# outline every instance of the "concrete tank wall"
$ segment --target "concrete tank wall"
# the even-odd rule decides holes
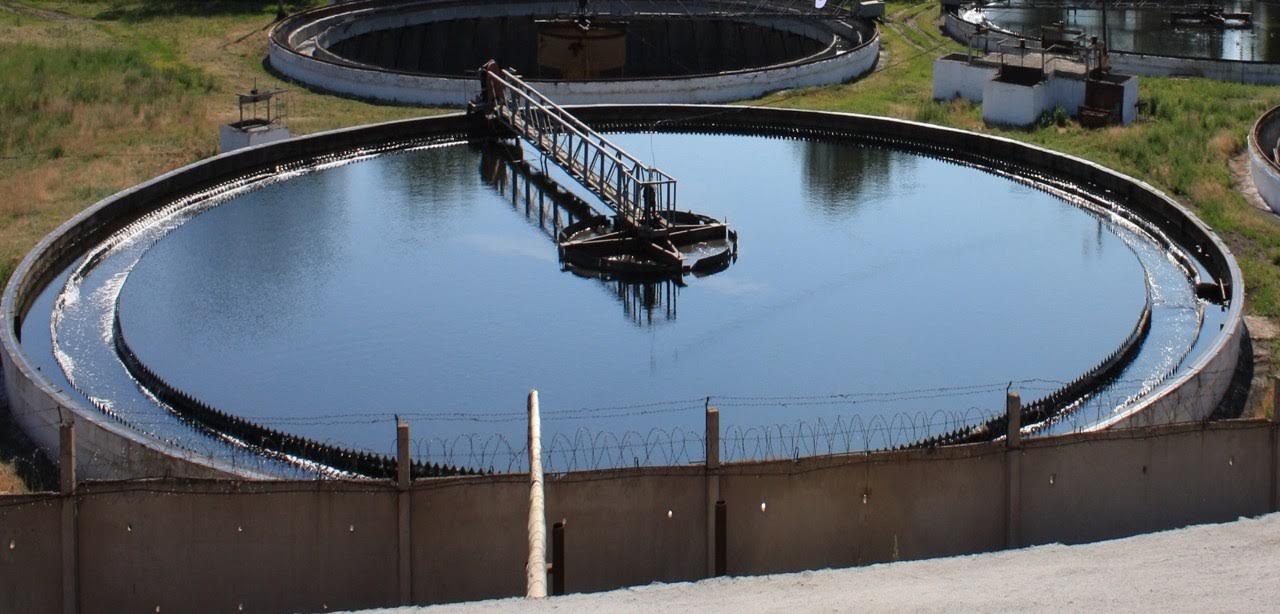
[[[715,531],[713,491],[725,502],[725,562],[730,575],[760,574],[984,552],[1043,543],[1080,543],[1276,511],[1280,425],[1263,420],[1132,429],[1031,440],[1012,450],[1002,442],[903,452],[725,465],[711,472],[701,467],[653,468],[547,476],[547,524],[565,521],[565,588],[576,592],[706,578]],[[402,491],[385,482],[255,482],[170,480],[84,483],[71,495],[0,496],[0,604],[2,612],[60,611],[64,586],[77,587],[71,612],[271,612],[322,611],[517,596],[524,594],[528,489],[525,475],[425,479]]]
[[[32,300],[61,270],[90,247],[122,227],[177,197],[239,177],[256,169],[406,140],[464,134],[470,124],[463,114],[454,114],[339,130],[241,150],[192,164],[110,197],[85,210],[39,243],[16,268],[0,302],[6,325],[0,332],[8,397],[15,420],[53,459],[57,457],[58,424],[69,419],[77,422],[79,471],[85,477],[103,478],[253,476],[248,471],[143,436],[57,388],[28,362],[18,338],[18,329]],[[1221,284],[1229,305],[1223,329],[1203,352],[1198,362],[1184,367],[1170,390],[1138,403],[1106,427],[1199,420],[1210,415],[1225,392],[1239,352],[1244,287],[1238,267],[1225,245],[1189,211],[1149,185],[1086,161],[1016,141],[908,121],[849,114],[735,106],[643,106],[590,106],[573,109],[586,122],[604,127],[710,131],[731,131],[827,138],[852,138],[967,161],[1016,174],[1045,173],[1074,182],[1075,186],[1119,197],[1132,214],[1149,222],[1186,249],[1198,253],[1215,281]]]
[[[146,436],[125,425],[116,422],[77,399],[51,385],[43,375],[34,372],[24,358],[15,360],[11,355],[2,358],[8,406],[13,420],[50,459],[59,458],[59,426],[64,422],[75,423],[77,430],[77,474],[89,479],[119,479],[123,477],[188,477],[193,478],[256,477],[252,469],[227,466],[218,461]]]
[[[803,65],[706,77],[599,81],[540,81],[535,84],[544,94],[561,104],[685,103],[712,103],[751,99],[781,89],[815,86],[849,81],[869,72],[878,60],[880,42],[877,38],[855,51],[839,57]],[[272,66],[289,77],[326,91],[369,99],[428,106],[460,106],[472,99],[478,90],[476,80],[393,73],[314,62],[303,56],[289,54],[272,47]]]
[[[1280,213],[1280,164],[1276,159],[1277,146],[1280,142],[1280,107],[1274,107],[1263,114],[1255,124],[1248,137],[1251,177],[1260,196],[1273,212]]]
[[[321,90],[368,99],[431,106],[462,106],[471,100],[479,90],[476,78],[393,72],[347,63],[323,51],[324,44],[377,29],[410,24],[419,18],[400,15],[377,16],[377,2],[364,9],[363,3],[350,7],[367,13],[371,18],[346,23],[347,16],[329,8],[313,10],[276,25],[269,38],[269,61],[274,69],[291,78]],[[872,71],[879,58],[880,40],[876,32],[857,47],[808,60],[739,71],[682,77],[580,81],[532,80],[543,93],[560,104],[685,103],[716,103],[755,98],[776,90],[846,82]],[[441,2],[438,18],[496,17],[513,12],[527,14],[532,3],[519,3],[514,7],[489,3],[459,2]],[[801,21],[777,21],[775,27],[812,36],[816,26]],[[571,13],[577,5],[571,2],[544,2],[549,8],[537,8],[544,12]],[[302,44],[313,36],[324,39],[317,44]],[[680,3],[671,5],[686,10]]]

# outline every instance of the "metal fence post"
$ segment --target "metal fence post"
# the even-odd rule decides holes
[[[1269,418],[1272,422],[1280,422],[1280,376],[1272,376],[1271,381],[1272,405]]]
[[[1021,407],[1020,396],[1018,392],[1008,392],[1006,398],[1007,432],[1006,444],[1009,449],[1016,449],[1020,447],[1021,439],[1020,431],[1021,427]]]
[[[1021,445],[1020,435],[1021,421],[1021,408],[1020,395],[1016,392],[1008,392],[1006,400],[1007,427],[1005,459],[1006,460],[1006,548],[1015,548],[1019,546],[1020,524],[1020,467]]]
[[[552,583],[552,595],[566,595],[565,585],[566,581],[565,570],[565,527],[566,521],[563,519],[552,526],[552,561],[551,565]]]
[[[714,543],[715,547],[715,562],[714,575],[718,577],[726,575],[727,571],[727,507],[725,501],[721,500],[716,502],[715,506],[716,528]]]
[[[717,539],[722,530],[721,523],[722,517],[718,509],[724,503],[720,501],[720,479],[718,471],[720,463],[719,454],[720,450],[719,439],[719,413],[717,408],[708,406],[706,410],[705,435],[706,455],[706,497],[707,507],[706,530],[706,573],[708,577],[719,575],[721,554]]]
[[[1275,512],[1280,511],[1280,377],[1272,377],[1272,394],[1273,406],[1270,415],[1271,432],[1270,485],[1270,511]]]
[[[74,426],[72,422],[65,422],[60,425],[59,456],[59,470],[61,501],[61,547],[63,614],[75,614],[78,610],[78,541],[76,483],[76,463]]]
[[[410,428],[408,423],[402,421],[397,423],[397,441],[398,531],[398,574],[399,596],[401,605],[409,605],[412,601],[411,515],[411,494],[409,490],[412,481],[410,455]]]

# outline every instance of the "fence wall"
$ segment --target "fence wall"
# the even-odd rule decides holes
[[[992,551],[1014,545],[1088,541],[1265,513],[1276,509],[1278,424],[1254,420],[1168,426],[1030,440],[1011,450],[1002,442],[911,451],[705,467],[646,468],[547,476],[548,522],[566,521],[564,573],[568,592],[594,591],[658,581],[691,580],[707,576],[713,484],[725,504],[726,567],[729,574],[758,574]],[[390,482],[247,482],[168,479],[81,484],[72,495],[0,496],[0,611],[59,611],[66,586],[77,587],[79,612],[156,611],[315,611],[397,605],[402,599],[420,604],[520,595],[523,591],[528,487],[525,475],[426,479],[401,492]]]

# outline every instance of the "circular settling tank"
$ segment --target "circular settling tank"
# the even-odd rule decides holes
[[[423,104],[466,104],[475,90],[475,71],[490,59],[515,70],[561,103],[641,102],[715,102],[754,97],[773,90],[846,81],[868,72],[876,62],[879,46],[874,23],[856,18],[808,17],[793,6],[718,0],[647,2],[641,11],[633,2],[593,0],[583,11],[576,2],[495,3],[478,0],[428,0],[416,2],[353,2],[305,11],[280,23],[272,30],[270,62],[277,71],[317,88],[369,98]]]
[[[686,462],[698,456],[704,407],[720,406],[727,458],[755,458],[892,448],[980,425],[1003,412],[1005,390],[1015,383],[1026,401],[1051,399],[1029,431],[1057,432],[1102,423],[1145,399],[1209,345],[1228,312],[1196,296],[1203,266],[1120,206],[1041,176],[991,171],[961,152],[921,154],[851,134],[774,138],[741,129],[681,133],[678,122],[616,123],[612,140],[678,178],[681,204],[729,221],[741,237],[735,263],[713,274],[637,280],[581,272],[557,259],[556,237],[593,198],[582,189],[551,189],[526,172],[538,154],[508,143],[446,131],[429,139],[330,153],[298,164],[274,165],[164,203],[73,262],[37,295],[20,331],[24,351],[40,372],[128,429],[276,476],[318,470],[280,440],[383,454],[393,452],[394,419],[413,421],[418,460],[484,470],[508,471],[523,463],[524,393],[541,390],[545,446],[552,469]],[[548,176],[571,188],[571,180],[550,167]],[[246,444],[250,426],[270,434]]]
[[[1252,182],[1260,197],[1273,212],[1280,212],[1280,157],[1276,156],[1280,145],[1280,107],[1273,107],[1262,114],[1253,127],[1247,139],[1250,159],[1250,171]]]
[[[1181,3],[1151,3],[1135,7],[1112,8],[1107,11],[1107,30],[1111,49],[1115,51],[1178,57],[1280,63],[1280,44],[1276,43],[1275,32],[1280,29],[1280,12],[1270,3],[1245,0],[1217,0],[1188,6]],[[1020,5],[1020,0],[983,7],[978,15],[966,15],[965,20],[976,21],[983,17],[996,27],[1038,39],[1042,27],[1063,23],[1069,28],[1083,31],[1086,36],[1101,36],[1103,27],[1102,12],[1097,8],[1070,8]],[[1232,16],[1248,12],[1249,19]]]

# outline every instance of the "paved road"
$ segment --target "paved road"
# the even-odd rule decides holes
[[[418,612],[585,612],[722,611],[745,612],[841,611],[968,611],[989,612],[1028,611],[1266,612],[1280,608],[1280,583],[1276,570],[1280,560],[1280,514],[1217,525],[1207,525],[1082,546],[1048,546],[981,555],[772,576],[713,580],[689,584],[653,585],[598,594],[575,595],[538,601],[502,600],[462,604],[440,608],[379,610],[399,614]]]

